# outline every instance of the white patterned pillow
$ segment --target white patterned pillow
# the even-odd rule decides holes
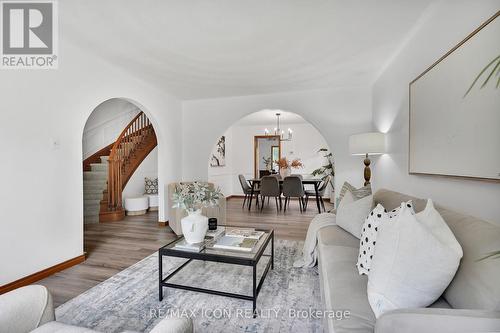
[[[158,178],[152,179],[145,177],[145,194],[158,194]]]
[[[386,209],[379,203],[371,212],[366,218],[364,223],[362,227],[360,242],[359,254],[356,266],[360,275],[364,274],[368,276],[370,269],[372,260],[375,249],[376,240],[377,236],[378,228],[383,221],[388,219],[388,215]]]
[[[370,271],[376,244],[378,231],[380,224],[389,221],[398,216],[401,206],[398,207],[389,212],[379,203],[366,218],[361,230],[360,246],[358,258],[356,266],[360,275],[368,275]],[[401,204],[406,206],[410,211],[412,215],[415,215],[412,201],[410,199],[409,201]]]
[[[391,219],[395,218],[399,214],[401,207],[401,205],[396,208],[388,212],[388,218]],[[408,200],[410,201],[405,202],[405,206],[410,209],[411,214],[414,215],[415,215],[415,213],[412,200]],[[402,202],[401,204],[403,204]]]

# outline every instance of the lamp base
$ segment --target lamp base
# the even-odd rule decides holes
[[[365,169],[364,167],[364,180],[365,178],[364,186],[368,185],[370,184],[371,172],[370,166],[371,162],[369,158],[367,153],[364,160]]]

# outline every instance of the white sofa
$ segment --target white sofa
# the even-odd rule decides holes
[[[46,287],[38,285],[31,285],[16,289],[0,296],[0,333],[25,333],[29,332],[40,333],[99,333],[90,329],[69,325],[55,321],[55,314],[51,295]],[[191,319],[165,318],[150,331],[152,333],[193,333],[193,325]]]
[[[500,226],[436,206],[438,210],[463,248],[464,255],[459,268],[453,280],[441,298],[427,308],[413,309],[402,309],[388,312],[376,319],[368,301],[367,292],[367,276],[358,274],[356,265],[359,248],[359,240],[337,225],[322,228],[318,233],[318,259],[321,293],[325,309],[348,310],[350,314],[349,318],[338,320],[331,318],[325,318],[325,331],[337,333],[361,332],[366,333],[409,333],[432,332],[446,333],[465,332],[500,332],[500,259],[477,261],[488,252],[500,249]],[[379,190],[374,196],[375,205],[379,203],[390,210],[411,199],[417,213],[425,208],[426,201],[388,190]]]

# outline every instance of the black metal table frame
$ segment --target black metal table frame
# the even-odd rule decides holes
[[[317,179],[312,180],[310,179],[305,179],[301,182],[306,185],[310,184],[314,185],[315,194],[318,213],[321,213],[321,209],[319,197],[319,184],[323,180]],[[251,194],[249,199],[248,210],[251,210],[252,199],[253,199],[255,192],[255,185],[260,182],[260,178],[259,180],[255,179],[249,179],[251,180],[247,180],[251,183]],[[282,185],[283,180],[279,180],[279,181]]]
[[[246,258],[234,256],[222,255],[214,253],[192,252],[172,249],[167,247],[171,244],[178,241],[180,237],[159,249],[158,257],[159,259],[159,301],[163,301],[163,287],[168,287],[210,294],[235,298],[252,301],[254,318],[256,317],[256,306],[257,298],[269,269],[274,269],[274,230],[265,230],[270,233],[264,244],[262,244],[254,258]],[[239,294],[220,291],[172,283],[167,282],[193,260],[198,260],[240,265],[253,267],[253,280],[252,295]],[[189,259],[170,273],[167,277],[163,278],[163,264],[162,260],[163,256],[168,256]],[[262,257],[270,257],[270,258],[260,279],[257,285],[257,267],[258,263]],[[271,255],[263,254],[271,242]]]

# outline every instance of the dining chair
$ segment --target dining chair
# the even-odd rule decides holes
[[[240,174],[238,177],[243,192],[245,196],[244,197],[242,208],[244,208],[247,201],[247,199],[249,204],[249,201],[250,197],[252,194],[252,190],[248,182],[244,176],[245,175]],[[259,200],[258,198],[260,190],[261,189],[258,189],[254,188],[254,194],[256,197],[256,204],[258,208],[258,204]]]
[[[289,207],[290,198],[298,198],[299,202],[299,207],[301,212],[304,212],[306,210],[304,197],[305,193],[301,177],[295,176],[289,176],[284,178],[283,183],[283,194],[285,198],[284,210],[285,212],[288,204]]]
[[[277,213],[282,209],[281,192],[279,182],[277,177],[271,176],[265,176],[261,178],[260,190],[261,200],[261,211],[262,211],[265,203],[265,199],[267,196],[269,204],[269,198],[274,197],[276,203]],[[277,204],[279,200],[279,205]]]
[[[324,202],[323,197],[324,196],[329,183],[330,183],[332,176],[330,175],[325,176],[322,181],[318,186],[318,194],[319,198],[318,198],[322,207],[323,211],[327,211],[326,210]],[[309,198],[311,196],[315,198],[316,194],[315,190],[306,190],[305,193],[305,197],[306,209],[308,204]]]

